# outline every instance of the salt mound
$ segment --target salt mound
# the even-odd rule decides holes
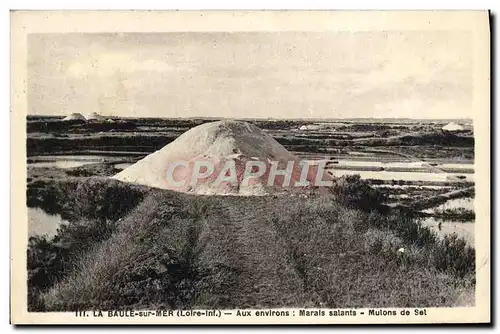
[[[295,163],[291,178],[291,185],[295,184],[300,178],[301,168],[296,157],[289,152],[280,144],[269,135],[257,127],[246,122],[236,121],[217,121],[203,124],[193,128],[184,133],[171,143],[151,154],[112,177],[120,181],[136,183],[158,188],[201,194],[262,195],[282,189],[284,176],[277,176],[274,184],[268,185],[268,177],[271,164],[277,163],[280,171],[286,169],[287,163],[291,161]],[[261,177],[247,180],[247,184],[242,182],[247,161],[258,161],[266,165],[266,172]],[[200,179],[194,184],[190,182],[193,169],[196,163],[201,161],[211,163],[215,170],[211,175]],[[224,182],[217,184],[216,180],[218,176],[226,172],[227,163],[234,165],[237,182]],[[170,164],[182,161],[186,164],[173,170],[173,178],[176,182],[185,181],[182,186],[175,186],[167,180],[167,172]],[[306,179],[310,180],[314,178],[316,171],[312,166]]]
[[[443,129],[441,130],[453,132],[454,131],[461,131],[465,129],[460,125],[454,122],[451,122],[441,128]]]
[[[324,127],[321,125],[315,124],[312,124],[308,125],[303,125],[298,129],[302,131],[307,130],[318,130]]]
[[[64,118],[63,121],[81,120],[85,121],[86,120],[84,116],[82,114],[78,113],[72,113]]]
[[[104,117],[100,115],[95,112],[92,113],[87,116],[87,120],[100,121],[105,121],[105,118]]]

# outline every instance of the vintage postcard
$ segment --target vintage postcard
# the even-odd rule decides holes
[[[15,324],[259,324],[490,323],[490,32],[488,11],[188,11],[12,11],[11,16],[11,322]]]

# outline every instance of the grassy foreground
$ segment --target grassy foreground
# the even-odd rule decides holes
[[[51,239],[32,238],[28,249],[29,307],[31,311],[62,311],[90,309],[125,309],[312,307],[346,308],[351,307],[419,307],[469,305],[474,304],[475,272],[475,251],[462,240],[453,237],[440,240],[406,213],[377,211],[379,195],[358,179],[340,180],[328,196],[237,197],[197,196],[133,186],[115,181],[89,178],[85,179],[37,184],[28,190],[28,204],[59,212],[72,222]]]

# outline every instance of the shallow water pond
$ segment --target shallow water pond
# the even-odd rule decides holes
[[[439,237],[444,238],[445,235],[450,235],[454,233],[458,235],[458,237],[463,238],[469,245],[474,246],[475,242],[475,222],[464,222],[446,221],[432,217],[429,217],[422,220],[422,225],[428,227],[436,233]],[[441,222],[441,228],[438,226]]]
[[[415,181],[447,182],[474,181],[474,174],[469,174],[465,175],[457,173],[438,173],[416,172],[399,172],[377,171],[367,171],[345,170],[330,170],[333,176],[338,177],[346,175],[352,175],[359,174],[362,179],[394,180]]]
[[[466,198],[458,198],[449,200],[442,204],[438,206],[431,208],[423,210],[422,211],[426,213],[431,213],[442,212],[448,210],[460,209],[461,208],[472,211],[474,211],[474,198],[468,197],[464,197]]]
[[[432,189],[438,190],[445,189],[450,189],[453,187],[451,186],[428,185],[417,185],[419,186],[411,185],[385,185],[381,184],[383,185],[373,185],[371,186],[375,188],[388,189],[402,189],[413,188]]]
[[[34,162],[29,162],[28,165],[33,167],[50,168],[63,168],[61,169],[79,167],[84,165],[102,162],[105,160],[102,156],[98,156],[84,155],[80,156],[76,155],[63,155],[59,156],[37,156],[30,159]]]
[[[61,161],[39,162],[30,163],[29,166],[35,167],[46,168],[62,168],[62,169],[78,167],[89,164],[96,163],[92,161],[86,161],[88,162],[82,161],[61,160]]]
[[[36,236],[40,236],[45,235],[50,237],[54,236],[57,232],[57,228],[62,224],[67,224],[68,222],[63,219],[58,214],[54,215],[49,214],[40,208],[28,208],[28,233],[29,237]]]
[[[338,164],[335,165],[342,166],[347,166],[352,167],[350,166],[363,167],[383,167],[390,168],[388,167],[411,168],[417,168],[428,167],[429,165],[424,162],[389,162],[377,161],[345,160],[337,160]]]
[[[439,164],[438,167],[443,168],[464,169],[469,169],[474,168],[474,164],[472,163],[447,163],[445,164]]]

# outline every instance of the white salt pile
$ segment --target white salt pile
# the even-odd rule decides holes
[[[86,120],[86,119],[82,114],[78,113],[72,113],[64,118],[63,121],[81,120]]]
[[[456,131],[461,131],[465,129],[460,125],[454,122],[451,122],[446,125],[442,127],[442,130],[451,132]]]
[[[307,125],[303,125],[298,129],[303,131],[306,130],[318,130],[324,127],[322,125],[314,124],[311,124]]]
[[[92,113],[87,116],[87,120],[92,121],[105,121],[105,117],[104,117],[100,115],[95,112]]]
[[[112,178],[115,179],[154,187],[198,194],[262,195],[277,191],[283,190],[283,181],[285,176],[277,176],[272,184],[268,184],[268,179],[271,163],[276,162],[280,166],[278,170],[285,170],[288,162],[294,162],[295,166],[291,176],[291,186],[300,180],[302,168],[297,159],[280,144],[269,135],[257,127],[246,122],[236,121],[218,121],[203,124],[193,128],[181,135],[176,140],[120,172]],[[265,163],[265,173],[258,177],[243,182],[246,164],[250,161]],[[202,167],[195,167],[202,173],[211,174],[193,181],[193,168],[200,162],[209,164],[214,167],[212,173]],[[173,180],[182,185],[175,185],[166,177],[172,165],[180,162],[184,164],[173,169]],[[233,170],[236,175],[236,180],[216,182],[219,176],[231,175]],[[314,178],[317,169],[311,167],[307,176],[307,180]],[[328,177],[325,172],[324,180]],[[227,167],[233,165],[233,169]]]

